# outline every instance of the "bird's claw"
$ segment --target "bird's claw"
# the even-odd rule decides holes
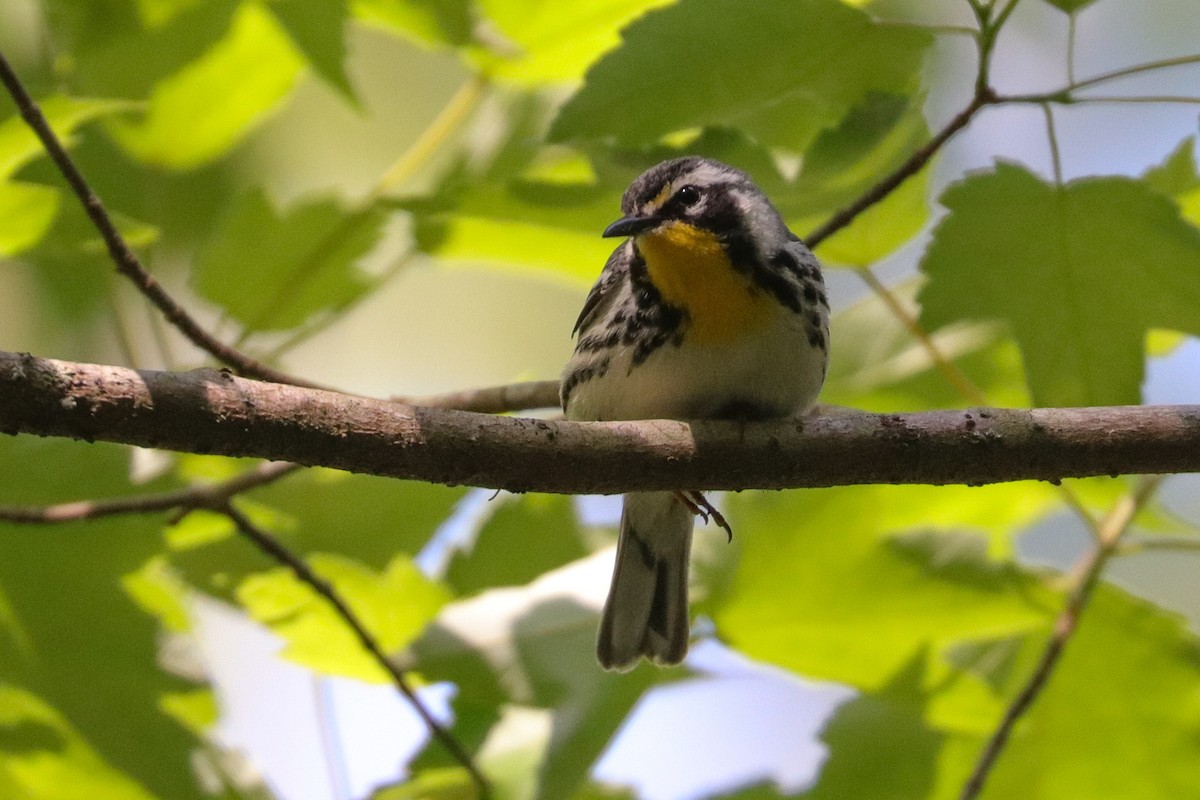
[[[700,491],[681,491],[674,494],[693,515],[701,517],[706,524],[711,521],[726,532],[728,541],[732,543],[733,533],[731,527],[720,511],[713,506]]]

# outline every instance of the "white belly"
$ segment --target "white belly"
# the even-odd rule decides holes
[[[615,353],[606,374],[586,381],[573,388],[566,413],[569,420],[677,419],[699,419],[713,416],[734,402],[773,410],[773,415],[801,414],[814,404],[824,377],[826,353],[810,345],[802,319],[781,309],[773,314],[765,329],[731,342],[703,346],[686,340],[678,347],[668,343],[658,348],[631,371],[632,346]]]

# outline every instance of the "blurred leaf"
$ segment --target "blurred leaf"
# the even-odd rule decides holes
[[[189,512],[183,519],[166,529],[165,533],[166,541],[172,550],[184,551],[227,539],[236,533],[237,527],[228,516],[217,512],[200,509]]]
[[[834,126],[871,91],[904,92],[913,88],[923,54],[932,38],[911,28],[877,26],[866,14],[830,0],[768,0],[749,5],[733,0],[682,0],[678,4],[650,12],[622,31],[622,44],[589,68],[584,87],[564,106],[551,131],[551,139],[564,140],[615,138],[623,144],[653,143],[670,132],[708,125],[734,125],[766,144],[804,151],[822,129]],[[794,47],[779,47],[780,42],[805,43]]]
[[[140,784],[136,797],[148,792],[175,800],[199,800],[203,795],[188,766],[197,740],[159,710],[159,703],[170,693],[193,689],[195,685],[168,675],[157,664],[160,630],[158,623],[134,603],[121,585],[124,576],[136,574],[161,548],[157,514],[108,518],[49,527],[0,525],[0,592],[7,600],[9,624],[17,626],[23,647],[0,646],[0,684],[22,688],[49,703],[110,767],[129,776],[116,782]],[[134,488],[127,482],[128,448],[61,440],[0,437],[0,464],[21,464],[20,469],[0,469],[0,496],[10,503],[44,503],[165,490],[173,484],[162,480]],[[53,800],[65,797],[50,785],[40,797]],[[76,797],[109,797],[105,793],[82,790]],[[76,734],[56,733],[70,741]]]
[[[0,789],[4,790],[4,797],[20,800],[151,800],[152,796],[132,778],[119,772],[103,759],[60,713],[36,695],[13,686],[0,684]]]
[[[248,503],[244,495],[238,503],[263,526],[274,531],[286,530],[285,544],[296,554],[338,553],[376,571],[384,571],[397,553],[415,554],[426,544],[465,492],[461,489],[314,469],[253,492],[254,503]],[[252,574],[269,570],[277,565],[233,532],[234,528],[223,515],[195,511],[166,532],[172,566],[192,587],[233,602],[235,589]]]
[[[801,171],[794,182],[782,187],[770,187],[768,192],[792,227],[803,237],[807,232],[825,222],[831,214],[855,200],[910,157],[912,152],[927,142],[930,136],[922,109],[922,97],[870,92],[836,126],[822,131],[804,154]]]
[[[317,73],[330,85],[356,106],[358,101],[345,69],[346,52],[345,29],[349,13],[348,0],[325,0],[315,3],[308,0],[274,0],[269,7],[271,11],[281,23],[294,43],[304,55]]]
[[[666,4],[668,0],[563,0],[554,3],[542,0],[478,0],[489,22],[495,25],[503,38],[481,53],[478,61],[488,75],[522,84],[552,83],[577,81],[596,58],[620,44],[619,31],[646,11]]]
[[[466,45],[472,40],[476,13],[473,0],[352,0],[352,14],[358,19],[427,44],[458,46]]]
[[[465,262],[524,269],[531,268],[574,279],[582,286],[591,285],[613,247],[598,234],[619,214],[620,194],[633,174],[623,174],[615,180],[575,176],[570,181],[546,176],[563,158],[562,151],[538,151],[537,142],[548,111],[544,98],[509,98],[494,124],[495,146],[486,159],[461,163],[448,171],[431,195],[395,201],[397,206],[414,213],[414,233],[418,247],[445,262]]]
[[[209,732],[218,721],[220,714],[216,698],[212,689],[206,687],[164,694],[160,704],[162,711],[199,738],[206,738]]]
[[[1194,154],[1195,144],[1195,136],[1189,136],[1165,159],[1163,163],[1149,169],[1143,174],[1142,179],[1153,188],[1175,199],[1184,218],[1194,225],[1200,226],[1200,179]]]
[[[871,294],[834,314],[830,368],[821,396],[822,402],[882,413],[965,406],[968,402],[936,367],[928,351],[897,318],[895,313],[876,294]],[[954,362],[994,405],[1010,407],[1029,406],[1019,351],[1012,341],[1001,337],[998,324],[959,323],[933,331],[929,335],[941,354]],[[911,279],[889,288],[893,300],[915,318],[919,311],[914,299],[921,280]]]
[[[293,575],[290,569],[282,567],[246,578],[237,589],[238,600],[253,618],[265,624],[286,641],[283,657],[325,674],[346,676],[374,682],[388,682],[389,676],[361,646],[355,634],[327,601]],[[407,556],[397,556],[380,575],[358,563],[341,556],[317,554],[307,558],[313,571],[330,582],[386,653],[405,647],[451,598],[446,588],[424,577]]]
[[[929,173],[924,170],[908,180],[883,200],[857,216],[852,223],[821,243],[815,251],[824,263],[860,267],[867,267],[889,255],[920,232],[930,215],[926,197]]]
[[[205,0],[137,0],[138,11],[143,24],[148,29],[160,28],[180,14],[201,4]]]
[[[963,533],[930,533],[934,531],[986,530],[993,534],[993,551],[1006,551],[1011,532],[1035,521],[1056,504],[1052,488],[1023,482],[982,488],[950,487],[852,487],[756,497],[750,503],[735,495],[727,516],[743,536],[741,561],[725,605],[714,613],[721,638],[746,654],[811,677],[838,681],[871,691],[921,650],[938,652],[960,639],[1020,632],[1043,625],[1057,602],[1055,596],[1010,563],[986,558],[987,539]]]
[[[410,779],[398,784],[376,790],[371,796],[370,800],[476,800],[477,794],[469,774],[462,767],[448,767],[421,771]]]
[[[333,199],[315,200],[279,213],[260,189],[244,195],[219,223],[191,278],[198,293],[220,306],[250,331],[291,329],[322,311],[336,308],[362,294],[369,286],[366,276],[357,268],[358,261],[373,249],[379,239],[385,215],[376,211],[347,213]]]
[[[588,554],[582,542],[571,498],[563,495],[529,494],[504,498],[500,507],[486,520],[467,552],[457,552],[449,565],[446,580],[459,595],[467,595],[490,587],[526,584],[542,574]]]
[[[1068,14],[1072,14],[1085,7],[1091,4],[1095,0],[1046,0],[1052,5]]]
[[[56,189],[34,184],[0,180],[0,257],[14,255],[36,245],[51,227],[59,206],[60,194]]]
[[[174,169],[191,169],[226,155],[289,94],[305,61],[276,21],[258,4],[249,0],[240,7],[227,34],[202,56],[156,84],[150,96],[147,112],[140,122],[113,121],[109,127],[117,142],[142,161]]]
[[[801,796],[807,800],[839,799],[859,797],[922,800],[931,796],[943,735],[925,722],[925,710],[928,699],[924,683],[926,654],[918,651],[877,691],[854,698],[841,706],[826,725],[821,736],[830,752],[814,788]]]
[[[38,107],[61,142],[69,146],[75,130],[89,121],[135,108],[136,104],[118,100],[70,97],[62,95],[55,95],[41,100]],[[40,140],[17,113],[0,123],[0,179],[11,177],[21,167],[36,158],[46,156]]]
[[[1022,797],[1036,800],[1069,796],[1129,800],[1200,795],[1200,698],[1200,648],[1195,637],[1179,618],[1107,585],[1099,588],[1044,692],[1019,725],[988,782],[984,798]]]
[[[170,633],[187,633],[191,628],[191,617],[187,605],[187,587],[170,569],[167,559],[163,556],[154,556],[139,569],[122,577],[121,584],[128,595],[147,613],[155,617]]]
[[[54,31],[62,37],[62,52],[69,57],[61,61],[77,90],[86,93],[140,100],[145,98],[161,80],[202,56],[214,42],[225,36],[237,11],[246,0],[162,0],[150,8],[154,0],[88,0],[47,0],[45,4]]]
[[[582,786],[590,769],[644,691],[655,683],[676,679],[681,674],[646,665],[624,675],[605,672],[597,666],[593,652],[598,613],[564,596],[553,596],[538,585],[556,579],[551,574],[525,588],[492,590],[448,607],[439,622],[429,628],[410,650],[412,660],[406,664],[430,681],[450,680],[460,688],[454,706],[456,717],[454,732],[470,747],[477,747],[482,737],[500,718],[499,709],[513,704],[546,709],[551,716],[549,739],[544,745],[537,772],[535,797],[549,799],[566,797]],[[429,747],[417,765],[445,764],[445,755]],[[470,628],[469,640],[462,627]]]
[[[962,319],[1004,319],[1021,347],[1034,402],[1043,406],[1119,405],[1139,402],[1146,330],[1159,327],[1200,334],[1200,231],[1184,223],[1174,205],[1139,181],[1118,177],[1079,179],[1059,188],[1045,183],[1021,167],[1001,163],[991,173],[977,174],[949,187],[940,200],[950,212],[937,227],[921,267],[930,280],[921,290],[922,321],[928,330]]]
[[[1151,187],[1169,196],[1174,196],[1186,193],[1200,186],[1200,179],[1194,154],[1195,136],[1188,136],[1167,156],[1162,163],[1146,170],[1141,177]]]

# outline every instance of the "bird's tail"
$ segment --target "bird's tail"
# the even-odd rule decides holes
[[[689,637],[688,608],[688,566],[694,514],[671,491],[625,494],[615,566],[610,590],[603,612],[597,644],[598,661],[606,669],[624,671],[633,667],[640,655],[660,664],[678,664],[686,655]]]

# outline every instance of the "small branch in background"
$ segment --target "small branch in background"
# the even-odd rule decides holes
[[[1136,492],[1121,498],[1099,523],[1099,540],[1073,572],[1076,576],[1075,587],[1055,623],[1053,632],[1031,676],[1008,708],[986,745],[960,795],[960,800],[976,800],[1010,737],[1012,730],[1045,688],[1066,647],[1077,628],[1107,562],[1117,551],[1134,518],[1150,499],[1161,484],[1164,475],[1145,476]]]
[[[1200,538],[1188,538],[1181,536],[1144,536],[1133,539],[1126,537],[1122,542],[1116,554],[1122,556],[1150,552],[1181,552],[1200,553]]]
[[[37,136],[100,234],[118,271],[130,280],[161,312],[166,319],[196,346],[243,375],[279,383],[316,388],[320,385],[278,371],[219,341],[205,330],[162,286],[145,268],[113,223],[104,205],[84,177],[5,57],[0,52],[0,79],[13,99],[22,117]]]
[[[266,462],[223,482],[207,485],[197,485],[173,491],[103,500],[86,500],[46,506],[0,506],[0,521],[15,524],[51,524],[75,522],[125,514],[143,514],[176,509],[221,508],[234,496],[274,482],[301,469],[301,465],[277,461]]]
[[[924,167],[949,139],[968,125],[979,110],[996,102],[996,96],[989,91],[976,96],[973,100],[924,146],[918,150],[905,162],[852,203],[837,212],[824,224],[804,237],[804,241],[812,248],[816,248],[820,243],[851,223],[860,214],[885,198],[905,181],[920,172]]]
[[[559,407],[559,381],[534,381],[435,395],[391,398],[392,402],[432,408],[450,409],[489,414],[499,414],[527,410]]]
[[[313,571],[302,558],[292,552],[274,537],[256,525],[243,513],[229,502],[219,510],[235,524],[241,534],[272,559],[289,568],[295,576],[328,602],[343,621],[354,633],[365,650],[389,675],[393,684],[420,717],[430,733],[469,774],[476,788],[478,800],[486,800],[490,795],[489,783],[463,745],[439,722],[413,689],[404,673],[383,651],[379,644],[332,585]]]
[[[870,268],[866,267],[855,272],[888,309],[895,319],[899,321],[928,354],[934,366],[948,383],[968,402],[985,406],[988,402],[986,394],[961,370],[955,362],[944,354],[928,332],[922,328],[919,321],[902,303],[877,277]]]

